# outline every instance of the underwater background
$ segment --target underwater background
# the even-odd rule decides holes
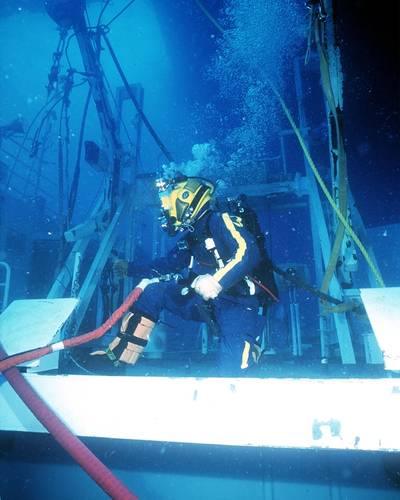
[[[136,178],[134,258],[145,263],[164,254],[174,243],[158,230],[158,208],[152,192],[155,176],[174,171],[213,179],[221,190],[289,182],[295,184],[307,171],[307,163],[274,89],[279,92],[301,130],[327,185],[333,181],[329,154],[336,147],[330,143],[318,55],[310,28],[310,10],[321,3],[296,0],[102,0],[59,0],[62,18],[85,3],[85,19],[90,27],[105,25],[110,44],[158,139],[142,124],[134,106],[124,97],[120,73],[105,43],[99,49],[106,88],[114,109],[118,109],[118,124],[124,156],[119,176],[124,190]],[[110,188],[109,158],[87,161],[94,143],[100,143],[101,129],[76,36],[58,27],[42,0],[2,0],[0,7],[0,259],[13,269],[8,300],[46,298],[66,248],[62,234],[84,222]],[[301,498],[343,500],[400,498],[400,465],[398,453],[327,450],[276,449],[85,438],[86,445],[141,499],[213,499],[296,500]],[[362,222],[364,240],[372,248],[386,287],[400,286],[400,202],[400,74],[399,3],[389,0],[384,7],[370,2],[336,0],[334,21],[343,77],[342,116],[351,204]],[[333,364],[321,367],[319,304],[305,289],[294,289],[280,280],[281,302],[271,313],[268,335],[270,356],[260,372],[262,377],[386,378],[381,366],[367,365],[362,338],[364,326],[353,322],[357,367],[342,366],[337,345],[332,346]],[[47,434],[0,432],[0,499],[91,499],[107,497]],[[315,260],[315,239],[308,206],[301,193],[275,193],[257,206],[258,217],[272,261],[296,267],[304,281],[320,286]],[[204,362],[200,335],[193,335],[194,324],[166,315],[159,340],[167,354],[161,358],[157,347],[141,366],[124,369],[126,375],[213,377],[213,351]],[[91,302],[79,328],[82,333],[96,327],[120,302],[124,292],[102,283],[111,297],[107,308],[102,288]],[[60,357],[60,374],[117,374],[99,367],[88,357],[89,347]],[[304,351],[299,359],[293,355],[290,313],[291,300],[299,304]],[[358,253],[357,272],[351,271],[354,288],[369,286],[367,265]],[[84,271],[95,257],[100,241],[100,237],[91,242]],[[113,250],[121,256],[125,248],[124,225]],[[326,202],[322,210],[333,227],[333,216]],[[251,407],[243,426],[252,426]]]

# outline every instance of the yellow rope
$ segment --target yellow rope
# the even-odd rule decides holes
[[[323,34],[319,30],[324,30],[324,24],[318,20],[316,15],[314,19],[315,40],[319,56],[322,87],[331,113],[334,118],[337,149],[337,163],[339,187],[339,193],[338,200],[339,210],[347,221],[347,166],[346,157],[340,125],[338,117],[332,85],[329,71],[328,56],[325,51],[322,42]],[[327,292],[336,268],[345,232],[345,226],[339,221],[329,261],[326,267],[325,273],[321,287],[321,291]]]
[[[223,29],[215,19],[212,15],[199,0],[195,0],[195,2],[203,12],[208,18],[213,25],[219,30],[221,34],[224,34],[224,30]]]
[[[380,286],[385,287],[385,284],[379,271],[371,259],[366,249],[354,231],[340,211],[321,177],[315,164],[306,146],[299,130],[290,112],[279,93],[271,82],[268,82],[272,90],[278,99],[294,131],[306,158],[312,170],[315,177],[328,201],[346,230],[360,250]]]

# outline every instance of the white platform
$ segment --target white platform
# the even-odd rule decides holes
[[[385,369],[395,371],[400,371],[400,287],[387,287],[389,288],[360,289],[361,297],[366,310],[379,347],[382,352]]]
[[[0,316],[0,342],[6,352],[10,355],[36,348],[45,346],[55,340],[57,334],[76,306],[78,300],[74,298],[58,298],[56,299],[42,299],[20,300],[13,301]],[[39,361],[28,362],[28,366],[37,366]],[[58,353],[55,353],[50,356],[57,356],[58,360]],[[50,355],[45,358],[47,364]],[[56,362],[54,368],[58,367]]]
[[[76,435],[119,439],[225,445],[295,448],[320,448],[381,451],[400,451],[400,378],[362,379],[266,379],[135,377],[124,376],[44,375],[29,373],[24,377],[71,429]],[[47,344],[77,304],[74,298],[36,301],[15,301],[0,317],[0,338],[9,354]],[[400,322],[400,288],[361,290],[361,295],[380,347],[384,353],[386,367],[394,367],[393,361],[398,362]],[[0,430],[11,431],[46,432],[4,379],[0,374]]]
[[[12,302],[0,316],[0,341],[7,353],[10,355],[35,348],[44,346],[51,342],[54,337],[67,319],[77,304],[78,300],[74,298],[68,298],[62,299],[45,299],[17,300]]]
[[[24,376],[76,435],[121,439],[268,447],[349,449],[355,450],[400,451],[400,379],[262,379],[135,377],[79,376],[75,375],[63,376],[28,374]],[[0,429],[10,431],[46,432],[15,394],[6,381],[0,387]]]

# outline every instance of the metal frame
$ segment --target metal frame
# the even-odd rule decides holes
[[[9,292],[10,288],[11,270],[9,264],[3,261],[0,262],[0,267],[4,268],[5,273],[5,277],[4,281],[0,282],[0,290],[2,290],[2,299],[0,299],[0,313],[4,311],[8,304]]]
[[[68,335],[76,333],[85,314],[102,272],[118,234],[118,226],[131,206],[133,189],[125,195],[125,199],[121,202],[120,185],[120,172],[123,153],[116,120],[109,99],[100,62],[100,55],[99,40],[93,38],[99,35],[89,31],[82,12],[78,12],[74,19],[73,27],[77,39],[99,120],[104,143],[112,164],[109,180],[110,189],[105,189],[103,194],[99,198],[86,224],[90,231],[82,237],[78,235],[73,246],[48,294],[48,298],[64,297],[72,280],[73,291],[70,293],[78,296],[79,301],[67,329]],[[76,255],[84,258],[91,238],[100,236],[102,239],[98,251],[81,286],[76,279],[77,275],[71,271],[75,270]],[[56,352],[44,358],[40,363],[39,371],[57,368],[60,354]],[[98,217],[101,216],[102,223],[98,224]],[[70,232],[70,236],[75,234],[73,228]]]
[[[322,256],[323,263],[325,268],[327,267],[329,260],[331,248],[331,243],[324,212],[319,194],[316,180],[305,158],[303,156],[309,186],[310,204],[310,213],[312,221],[312,227],[315,227],[319,239],[321,252],[317,251],[318,253],[315,258]],[[351,338],[350,328],[347,319],[345,315],[334,313],[333,318],[338,339],[341,357],[344,364],[355,364],[355,356]],[[298,106],[299,120],[301,129],[307,130],[308,125],[304,110],[301,104],[303,100],[303,93],[300,69],[300,61],[297,59],[295,63],[295,82]],[[321,354],[321,358],[329,358],[329,353],[327,347],[329,343],[326,339],[327,335],[325,322],[320,321],[321,335],[321,347],[323,347]],[[336,275],[334,275],[329,286],[329,291],[332,295],[340,300],[343,298],[341,287]],[[307,134],[303,138],[307,145]],[[321,274],[321,268],[318,268],[318,274]]]

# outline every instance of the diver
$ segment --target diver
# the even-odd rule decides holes
[[[251,278],[256,270],[267,262],[254,235],[245,226],[241,218],[226,211],[222,213],[213,206],[214,184],[208,180],[198,177],[188,177],[179,174],[175,179],[158,179],[156,183],[162,207],[162,227],[172,236],[182,235],[166,257],[153,260],[147,267],[122,260],[116,261],[115,268],[119,275],[155,277],[169,275],[174,279],[149,284],[123,320],[120,333],[111,341],[106,351],[96,351],[96,354],[106,355],[117,365],[122,362],[134,365],[147,345],[151,332],[164,308],[184,319],[207,323],[218,328],[220,342],[218,354],[218,368],[221,375],[238,375],[245,372],[258,361],[260,350],[258,342],[265,324],[264,290]],[[272,280],[263,284],[277,292],[272,272],[268,273]]]

